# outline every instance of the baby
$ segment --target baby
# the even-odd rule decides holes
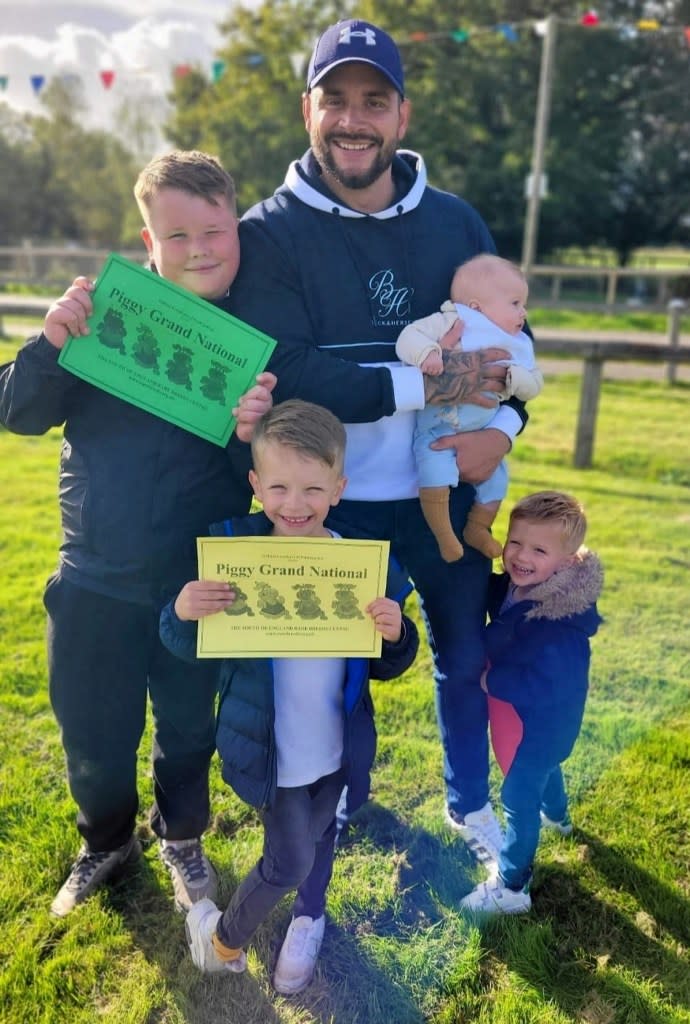
[[[425,374],[438,375],[443,372],[444,337],[460,318],[464,325],[460,346],[467,351],[496,346],[512,353],[507,369],[505,390],[496,396],[497,402],[513,396],[526,401],[536,396],[543,387],[542,374],[536,366],[532,342],[523,330],[528,286],[519,268],[509,261],[491,254],[480,254],[458,267],[451,283],[450,300],[443,304],[440,312],[413,322],[400,333],[395,350],[401,361],[419,367]],[[463,549],[450,521],[449,505],[450,487],[459,484],[459,473],[454,449],[432,450],[429,445],[440,437],[490,427],[496,410],[467,403],[453,406],[428,405],[418,413],[414,439],[414,448],[419,479],[419,496],[424,516],[438,542],[442,557],[449,562],[462,558]],[[500,557],[502,548],[491,536],[490,529],[507,490],[508,478],[505,462],[501,462],[493,474],[476,488],[476,500],[469,512],[463,534],[464,540],[490,558]]]

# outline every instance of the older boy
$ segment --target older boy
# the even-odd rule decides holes
[[[215,891],[215,874],[199,842],[209,816],[208,768],[214,747],[215,674],[208,665],[182,666],[158,641],[158,618],[161,605],[187,579],[194,564],[194,539],[209,521],[231,507],[237,513],[248,511],[252,493],[230,457],[235,441],[226,451],[81,381],[58,365],[58,354],[69,336],[88,335],[91,282],[79,277],[48,312],[42,333],[28,342],[12,363],[0,368],[0,422],[17,433],[38,434],[64,423],[60,486],[63,535],[58,570],[49,579],[43,599],[48,613],[48,654],[50,698],[61,731],[70,790],[78,806],[77,826],[84,843],[50,910],[62,918],[141,851],[134,829],[138,807],[136,777],[137,751],[145,723],[147,694],[151,701],[154,722],[152,830],[161,838],[161,855],[172,877],[176,907],[182,911]],[[214,157],[199,152],[174,152],[151,162],[141,173],[134,191],[145,222],[142,234],[155,271],[211,301],[224,299],[238,269],[239,250],[233,181]],[[238,409],[238,435],[247,441],[256,418],[270,406],[274,378],[268,373],[243,398]]]

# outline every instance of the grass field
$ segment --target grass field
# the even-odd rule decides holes
[[[270,971],[290,913],[287,901],[277,909],[249,949],[249,972],[243,976],[203,978],[188,960],[181,917],[175,915],[144,812],[151,791],[145,739],[140,764],[141,826],[146,852],[140,867],[61,922],[50,919],[47,908],[77,849],[73,806],[65,791],[60,744],[46,692],[41,593],[59,542],[56,497],[60,431],[35,439],[0,433],[0,546],[4,583],[0,615],[0,1017],[2,1024],[481,1024],[690,1024],[690,632],[687,627],[690,557],[690,445],[689,388],[632,381],[604,381],[593,469],[577,472],[571,465],[579,389],[576,376],[558,376],[531,406],[531,421],[511,460],[511,489],[497,528],[502,535],[510,502],[533,490],[554,486],[577,493],[588,507],[591,545],[603,559],[607,577],[600,609],[606,621],[594,642],[591,693],[582,734],[566,768],[575,825],[573,838],[545,837],[537,857],[531,915],[478,927],[457,913],[458,900],[483,876],[462,845],[443,827],[441,769],[428,650],[401,681],[374,684],[380,739],[372,796],[336,859],[323,952],[315,982],[301,997],[285,1001],[271,992]],[[258,819],[222,783],[213,765],[213,819],[206,846],[221,872],[223,900],[260,851]],[[0,363],[12,358],[13,344],[0,342]]]

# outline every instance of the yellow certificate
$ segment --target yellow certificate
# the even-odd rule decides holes
[[[199,579],[228,581],[237,595],[234,603],[223,611],[198,621],[197,657],[380,657],[382,640],[365,608],[371,601],[386,593],[389,542],[327,538],[246,537],[220,538],[198,538]]]

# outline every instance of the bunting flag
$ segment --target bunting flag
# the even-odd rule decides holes
[[[406,37],[395,36],[402,50],[407,46],[449,40],[461,45],[469,42],[472,38],[490,33],[499,34],[509,43],[519,42],[519,30],[528,29],[541,38],[546,34],[547,19],[534,20],[466,28],[459,27],[450,31],[436,32],[417,30],[410,32]],[[635,39],[641,33],[680,34],[690,49],[690,26],[665,26],[659,20],[652,18],[641,19],[631,23],[603,23],[595,9],[587,9],[576,21],[556,17],[558,23],[602,30],[613,30],[623,39]],[[137,74],[150,73],[151,68],[138,68],[119,71],[104,69],[98,73],[104,90],[111,90],[117,81],[126,80]],[[227,60],[218,58],[213,60],[209,72],[210,81],[216,84],[227,71]],[[266,56],[259,52],[248,54],[236,61],[256,69],[265,63]],[[308,59],[308,53],[292,53],[290,59],[296,78],[301,75]],[[184,78],[194,70],[203,70],[190,63],[178,63],[171,68],[174,78]],[[34,94],[39,95],[46,83],[46,76],[41,74],[29,75],[29,82]],[[56,76],[65,81],[79,81],[83,77],[75,71]],[[0,92],[6,92],[10,83],[10,75],[0,72]]]

